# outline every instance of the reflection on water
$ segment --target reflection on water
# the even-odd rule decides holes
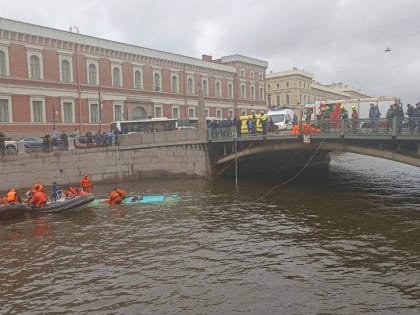
[[[332,161],[329,173],[311,177],[304,176],[285,186],[280,186],[263,199],[255,201],[282,180],[239,180],[239,191],[235,188],[233,180],[211,182],[203,180],[153,180],[123,183],[128,192],[144,194],[180,194],[181,200],[175,203],[131,206],[90,206],[81,211],[28,218],[16,221],[0,222],[0,248],[2,255],[0,266],[0,313],[23,314],[67,313],[118,314],[180,313],[185,314],[222,314],[238,312],[253,314],[274,314],[319,313],[342,314],[368,313],[385,314],[417,314],[420,304],[420,204],[418,193],[420,174],[416,168],[355,155],[337,155]],[[96,195],[103,195],[112,189],[113,185],[96,185]]]

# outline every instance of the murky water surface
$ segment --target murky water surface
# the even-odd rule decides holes
[[[233,180],[211,182],[203,180],[148,180],[121,184],[128,192],[147,194],[179,194],[180,199],[177,203],[130,206],[92,206],[70,213],[35,216],[0,222],[0,314],[230,314],[235,313],[258,314],[418,314],[420,310],[420,172],[417,168],[356,155],[347,154],[334,157],[329,173],[313,177],[303,177],[285,186],[280,186],[264,199],[257,199],[282,181],[267,181],[262,179],[239,181],[239,191],[235,188]],[[94,190],[97,195],[105,194],[115,186],[111,185],[95,185]]]

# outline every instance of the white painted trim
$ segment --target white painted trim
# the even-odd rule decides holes
[[[116,107],[119,106],[121,107],[121,118],[120,120],[124,120],[124,104],[121,102],[114,102],[112,103],[113,109],[113,114],[112,118],[113,116],[113,121],[116,121],[120,119],[118,119],[116,117]]]
[[[27,49],[27,60],[28,74],[28,78],[31,79],[31,67],[30,60],[31,56],[37,56],[39,60],[40,72],[40,79],[38,80],[42,80],[44,79],[43,66],[43,59],[42,50]]]
[[[203,78],[202,77],[201,88],[203,92],[203,96],[208,96],[209,94],[209,82],[207,77]],[[204,91],[204,82],[206,82],[206,91]]]
[[[2,51],[5,55],[5,60],[6,76],[10,76],[9,56],[9,52],[8,45],[4,45],[0,43],[0,51]]]
[[[156,105],[154,105],[154,117],[160,118],[163,117],[163,106],[160,104]],[[161,116],[160,114],[158,117],[157,113],[157,109],[160,109]]]
[[[177,105],[171,105],[171,117],[174,119],[179,119],[181,115],[180,114],[180,107]],[[177,109],[178,113],[178,117],[174,117],[174,109]]]
[[[30,96],[30,109],[31,123],[46,123],[46,112],[45,99],[44,97],[40,97]],[[40,101],[42,104],[42,121],[40,122],[34,122],[33,103],[33,101]]]
[[[72,57],[68,55],[65,55],[59,54],[59,80],[62,82],[74,82],[73,77],[73,70]],[[65,60],[69,62],[70,77],[70,81],[63,81],[62,74],[63,76],[62,66],[62,62],[65,61]]]
[[[179,78],[179,74],[174,72],[171,72],[170,80],[171,88],[171,93],[179,93],[179,84],[180,86]],[[177,85],[175,88],[175,90],[172,84],[172,79],[175,75],[176,79]]]
[[[99,79],[99,61],[89,57],[86,61],[87,80],[87,84],[92,85],[98,85],[100,84]],[[91,64],[95,65],[96,69],[96,84],[93,84],[89,82],[89,68],[90,64]]]
[[[215,97],[222,97],[223,93],[222,85],[222,81],[220,80],[215,80]],[[220,90],[219,91],[219,95],[217,95],[217,83],[219,83]]]
[[[162,76],[160,68],[159,70],[157,70],[153,69],[152,75],[153,91],[156,92],[161,92],[163,91],[162,82]],[[155,82],[155,74],[158,74],[159,76],[159,87],[156,87]]]
[[[95,124],[99,123],[100,119],[100,105],[98,101],[98,99],[94,100],[89,100],[88,103],[88,107],[89,119],[88,123],[91,124]],[[98,121],[96,122],[92,122],[91,111],[91,105],[98,105],[98,114],[97,112]]]
[[[4,124],[13,123],[13,111],[12,97],[9,95],[0,95],[0,99],[2,100],[6,100],[7,101],[8,111],[8,116],[9,122],[0,122],[0,123]]]
[[[122,64],[117,63],[113,62],[111,64],[111,76],[112,82],[111,82],[112,87],[122,87],[124,86],[123,81],[122,68]],[[119,69],[119,86],[115,86],[114,83],[114,69],[117,68]]]
[[[61,119],[62,123],[74,123],[76,122],[75,115],[75,106],[74,99],[62,98],[61,101]],[[64,108],[64,103],[71,103],[72,109],[72,121],[70,122],[65,122],[64,119],[65,118],[64,113],[65,113]]]
[[[143,85],[144,80],[143,71],[142,67],[140,66],[135,65],[133,68],[133,87],[134,89],[138,89],[143,90],[144,88],[144,83]],[[140,87],[137,87],[136,84],[136,72],[139,71],[140,73]]]
[[[194,106],[189,106],[188,109],[187,114],[187,118],[192,118],[196,117],[196,107]],[[193,115],[191,116],[189,115],[190,111],[191,110],[193,111]]]
[[[195,79],[194,75],[192,75],[188,74],[187,77],[187,91],[186,89],[187,95],[195,95]],[[193,93],[189,93],[188,86],[188,80],[191,79],[192,79],[192,90],[191,92]]]

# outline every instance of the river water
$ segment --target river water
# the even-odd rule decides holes
[[[0,222],[0,314],[188,314],[418,314],[420,310],[420,173],[418,168],[352,154],[333,156],[329,173],[301,177],[286,185],[280,185],[285,180],[239,179],[239,190],[232,180],[211,181],[190,179],[148,180],[119,184],[131,193],[152,194],[179,194],[180,200],[174,203],[131,206],[91,206],[71,213],[36,216]],[[115,185],[95,185],[94,192],[100,196],[111,190]]]

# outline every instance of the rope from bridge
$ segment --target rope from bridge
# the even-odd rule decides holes
[[[314,152],[305,164],[302,169],[297,172],[294,176],[281,183],[274,186],[264,194],[255,200],[256,201],[258,201],[266,197],[273,192],[278,188],[285,185],[289,183],[298,177],[309,165],[315,156],[319,151],[322,145],[325,141],[326,139],[324,138],[320,143],[316,150]]]

